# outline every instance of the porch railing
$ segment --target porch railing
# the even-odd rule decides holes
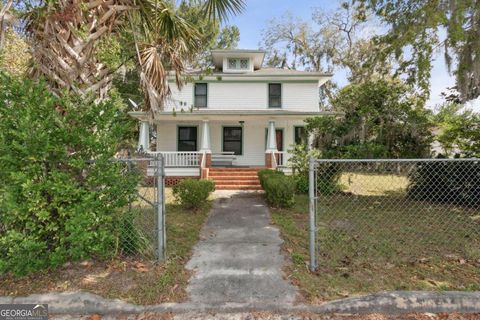
[[[276,166],[279,167],[287,167],[288,163],[289,158],[290,160],[291,154],[286,151],[280,151],[275,153]]]
[[[152,154],[162,154],[164,158],[165,167],[200,167],[201,163],[200,162],[200,158],[201,152],[171,152],[162,151],[158,152],[149,152]]]

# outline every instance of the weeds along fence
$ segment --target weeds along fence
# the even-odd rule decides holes
[[[480,257],[480,159],[370,160],[328,160],[310,159],[309,167],[310,197],[310,269],[351,267],[354,265],[365,268],[373,264],[386,266],[393,264],[444,259],[458,259],[462,261],[478,261]]]
[[[135,195],[130,198],[125,209],[126,211],[123,216],[121,229],[122,231],[119,241],[118,247],[122,256],[162,261],[165,257],[166,241],[165,215],[166,211],[165,206],[165,185],[164,160],[162,154],[144,154],[139,157],[131,158],[120,158],[115,160],[123,165],[123,174],[130,175],[134,175],[138,177],[137,191]]]

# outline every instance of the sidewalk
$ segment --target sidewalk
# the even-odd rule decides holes
[[[222,192],[215,202],[210,216],[202,232],[201,239],[194,249],[194,254],[186,267],[194,272],[187,288],[191,303],[206,305],[246,305],[272,304],[283,306],[292,305],[296,295],[296,288],[283,278],[282,269],[284,258],[281,254],[280,249],[282,242],[279,235],[279,230],[270,224],[268,209],[261,195],[257,193],[245,192]]]

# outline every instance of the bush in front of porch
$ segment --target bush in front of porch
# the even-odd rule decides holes
[[[281,208],[288,208],[292,207],[295,203],[295,197],[296,183],[294,178],[290,176],[285,176],[283,172],[269,169],[261,170],[258,173],[261,185],[265,192],[267,201],[270,206]]]
[[[198,209],[204,207],[210,194],[215,190],[215,183],[210,180],[186,179],[183,180],[173,187],[173,195],[178,203],[180,203],[184,208],[191,209]]]

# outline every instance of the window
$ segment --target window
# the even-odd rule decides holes
[[[248,64],[249,60],[247,59],[241,59],[240,62],[240,69],[248,69]]]
[[[299,127],[294,127],[294,138],[295,144],[307,144],[307,136],[306,132],[305,127],[303,127],[297,126]]]
[[[249,59],[243,59],[233,58],[229,58],[228,61],[228,69],[233,70],[247,70],[249,67]]]
[[[280,108],[282,99],[281,94],[281,84],[271,84],[273,83],[269,84],[269,107],[272,108]]]
[[[197,151],[197,127],[178,127],[178,151]]]
[[[231,69],[236,69],[237,67],[237,60],[235,59],[228,59],[228,68]]]
[[[242,133],[243,128],[241,127],[224,127],[223,130],[223,151],[226,152],[234,152],[235,155],[242,155],[243,152],[242,147],[243,131]]]
[[[197,108],[206,108],[207,106],[207,84],[205,83],[197,83],[195,84],[194,93],[194,106]]]

